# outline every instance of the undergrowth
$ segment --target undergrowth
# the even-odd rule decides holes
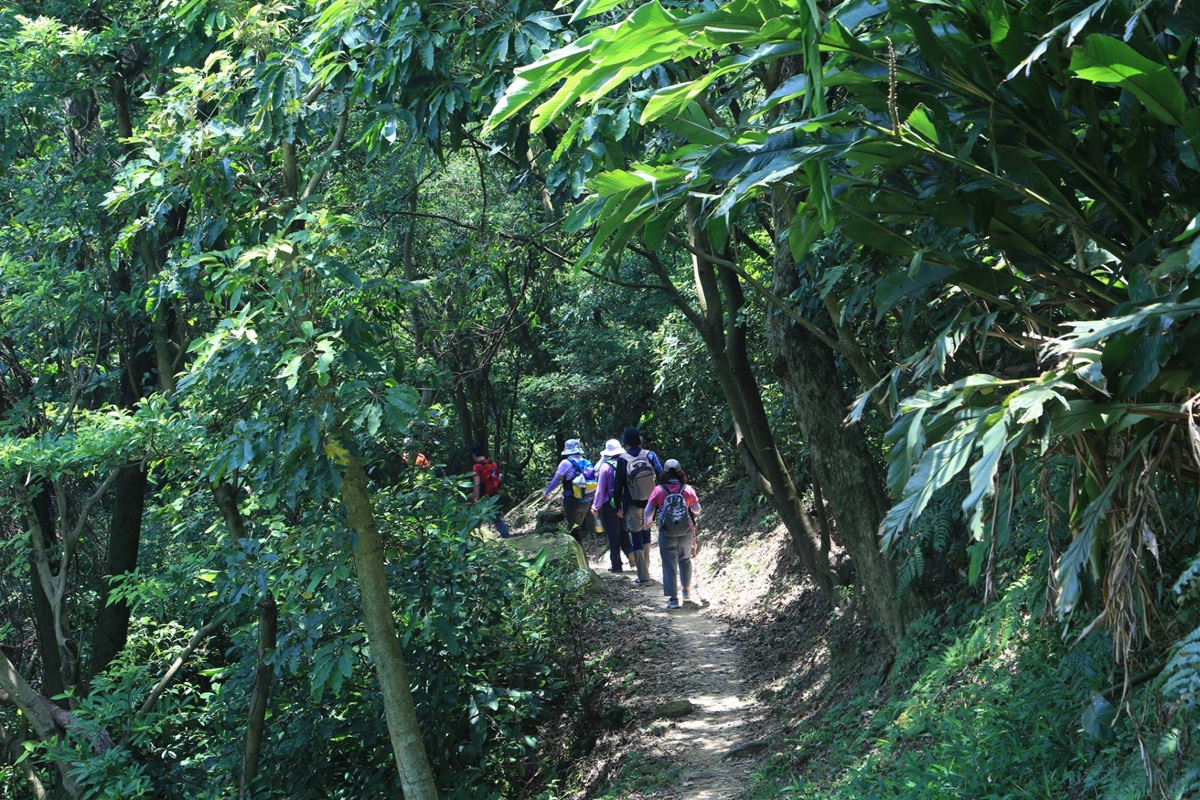
[[[885,686],[878,678],[845,676],[825,697],[823,709],[804,722],[782,750],[757,773],[754,796],[803,800],[990,798],[1185,798],[1200,789],[1200,768],[1195,767],[1196,694],[1187,692],[1200,661],[1200,631],[1180,641],[1159,678],[1133,690],[1127,705],[1113,707],[1102,697],[1115,675],[1110,641],[1097,634],[1073,646],[1060,638],[1057,626],[1038,619],[1044,585],[1025,577],[1011,584],[999,600],[985,607],[965,600],[938,615],[920,619],[902,644]]]

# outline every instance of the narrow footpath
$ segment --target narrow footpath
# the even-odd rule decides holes
[[[631,657],[634,709],[638,715],[638,729],[627,731],[623,752],[658,762],[657,779],[642,781],[639,791],[601,792],[601,797],[650,798],[665,800],[732,800],[746,796],[752,773],[767,746],[764,710],[754,698],[754,688],[747,680],[746,655],[715,614],[704,590],[711,578],[703,552],[696,560],[692,598],[679,609],[667,610],[661,582],[661,566],[656,547],[651,547],[651,584],[635,586],[633,572],[610,573],[607,554],[590,548],[591,567],[604,582],[605,593],[617,614],[626,609],[634,626],[646,634],[635,638]],[[691,712],[683,705],[681,716],[662,717],[669,703],[682,700],[690,702]],[[622,769],[620,763],[609,766],[609,780]]]

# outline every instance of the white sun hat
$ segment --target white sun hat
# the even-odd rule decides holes
[[[625,453],[625,450],[617,439],[609,439],[606,443],[604,450],[600,452],[602,456],[616,456]]]
[[[561,456],[578,455],[582,455],[583,451],[580,440],[576,439],[568,439],[565,443]]]

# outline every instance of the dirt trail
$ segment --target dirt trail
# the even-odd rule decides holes
[[[711,577],[702,554],[696,561],[693,597],[678,610],[667,610],[661,582],[661,568],[656,548],[651,547],[651,575],[655,581],[641,588],[632,584],[633,572],[609,573],[607,554],[592,557],[592,568],[613,588],[614,607],[624,602],[636,618],[641,617],[649,648],[638,671],[641,713],[653,715],[661,705],[676,700],[690,700],[694,711],[676,720],[659,719],[637,730],[627,748],[665,759],[678,769],[670,770],[669,786],[648,787],[639,797],[666,800],[731,800],[744,797],[765,745],[764,710],[752,696],[754,687],[748,683],[745,655],[722,621],[716,618],[704,591]]]

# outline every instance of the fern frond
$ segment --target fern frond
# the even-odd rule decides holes
[[[1188,598],[1200,595],[1200,554],[1197,554],[1183,571],[1173,587],[1177,602],[1183,603]]]
[[[1189,709],[1200,708],[1200,626],[1176,643],[1171,657],[1163,669],[1162,676],[1164,695],[1178,701],[1182,707]]]
[[[1181,776],[1172,783],[1169,790],[1170,796],[1176,800],[1184,800],[1184,798],[1193,798],[1200,795],[1200,767],[1192,766]]]

